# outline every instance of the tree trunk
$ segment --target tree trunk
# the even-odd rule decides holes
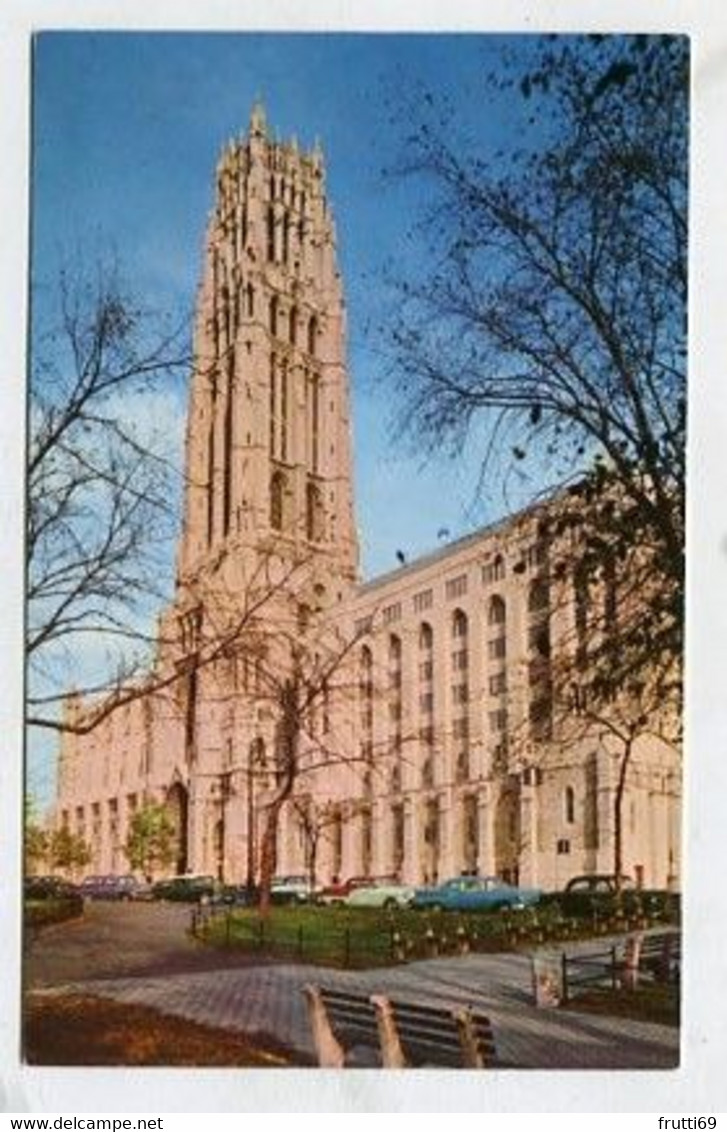
[[[259,912],[262,917],[268,917],[271,901],[270,889],[276,866],[277,850],[278,822],[283,805],[292,794],[296,779],[298,763],[297,759],[300,729],[299,684],[296,678],[287,681],[282,689],[281,702],[281,721],[277,759],[279,787],[275,797],[268,808],[260,853],[260,887]]]
[[[618,780],[614,802],[614,879],[616,894],[620,898],[621,890],[621,880],[623,873],[623,805],[627,773],[633,746],[633,738],[624,741],[624,749],[621,757]]]
[[[268,917],[271,903],[271,883],[275,872],[277,860],[277,841],[279,816],[286,796],[280,795],[268,808],[261,844],[260,855],[260,883],[259,912],[262,917]]]

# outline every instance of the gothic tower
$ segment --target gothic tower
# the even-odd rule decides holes
[[[195,333],[195,360],[186,436],[186,492],[178,571],[179,585],[186,589],[200,573],[215,570],[223,558],[233,556],[248,576],[260,551],[311,562],[314,570],[341,584],[356,581],[357,547],[352,508],[350,433],[345,345],[345,307],[336,263],[334,226],[326,199],[323,159],[318,145],[310,153],[300,152],[296,140],[281,144],[270,135],[259,104],[252,111],[248,138],[228,143],[216,168],[216,199],[208,226],[204,271],[198,299]]]

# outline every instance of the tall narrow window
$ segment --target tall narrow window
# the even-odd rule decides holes
[[[208,545],[212,544],[214,531],[214,469],[215,457],[214,434],[214,419],[210,426],[208,437],[208,462],[207,485],[207,531]]]
[[[309,541],[318,542],[322,540],[323,532],[322,499],[320,490],[317,485],[309,481],[306,487],[306,536]]]
[[[270,361],[269,386],[269,448],[270,456],[274,458],[276,453],[277,402],[277,371],[276,358],[275,354],[271,354]]]
[[[254,314],[254,289],[251,283],[248,283],[246,290],[246,313],[248,318],[252,318]]]
[[[569,824],[575,823],[575,796],[573,787],[569,786],[565,788],[564,797],[565,820]]]
[[[288,455],[288,409],[289,389],[287,361],[283,359],[280,378],[281,420],[280,456],[283,461],[287,461]]]
[[[294,305],[290,310],[289,315],[289,341],[291,345],[295,345],[297,337],[297,324],[298,314],[297,309]]]
[[[308,352],[311,356],[316,356],[316,342],[318,325],[316,317],[312,316],[309,321],[308,326],[308,340],[307,344]]]
[[[231,379],[228,384],[227,397],[225,408],[224,426],[223,479],[223,531],[225,536],[229,535],[231,512],[232,488],[232,467],[233,417],[232,384]]]
[[[276,338],[278,331],[278,309],[279,305],[277,296],[273,296],[270,301],[269,312],[269,324],[270,334]]]
[[[274,210],[271,204],[267,211],[267,256],[269,262],[275,262],[275,221]]]
[[[271,478],[270,497],[270,523],[272,528],[279,531],[283,529],[284,490],[285,484],[283,475],[279,472],[275,472]]]
[[[290,220],[288,212],[284,213],[283,226],[283,239],[282,258],[284,263],[287,264],[289,259],[290,231]]]
[[[319,426],[320,404],[320,384],[318,376],[316,375],[312,378],[311,387],[311,468],[313,472],[317,472],[319,463]]]

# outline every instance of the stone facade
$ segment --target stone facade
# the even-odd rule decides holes
[[[61,750],[57,818],[90,841],[94,856],[91,872],[127,871],[123,850],[130,816],[147,800],[166,802],[177,826],[175,872],[211,873],[233,882],[257,875],[262,833],[271,806],[285,793],[278,824],[277,872],[302,873],[315,855],[317,878],[393,874],[417,883],[471,870],[556,889],[578,872],[612,872],[618,750],[604,728],[589,727],[585,712],[553,701],[552,667],[577,645],[579,624],[571,576],[556,584],[550,565],[570,552],[548,533],[555,501],[482,530],[366,584],[360,584],[353,507],[344,302],[321,154],[271,140],[260,107],[254,109],[247,138],[229,144],[219,161],[198,306],[186,445],[186,489],[175,601],[161,616],[156,663],[138,694],[86,734],[65,733]],[[651,887],[676,883],[679,872],[680,777],[677,751],[659,739],[642,739],[634,749],[623,808],[624,870]],[[81,722],[94,707],[74,697],[65,706],[69,717]]]

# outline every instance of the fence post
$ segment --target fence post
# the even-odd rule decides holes
[[[567,968],[567,957],[565,952],[563,952],[561,958],[562,986],[562,1002],[567,1003],[569,998]]]

